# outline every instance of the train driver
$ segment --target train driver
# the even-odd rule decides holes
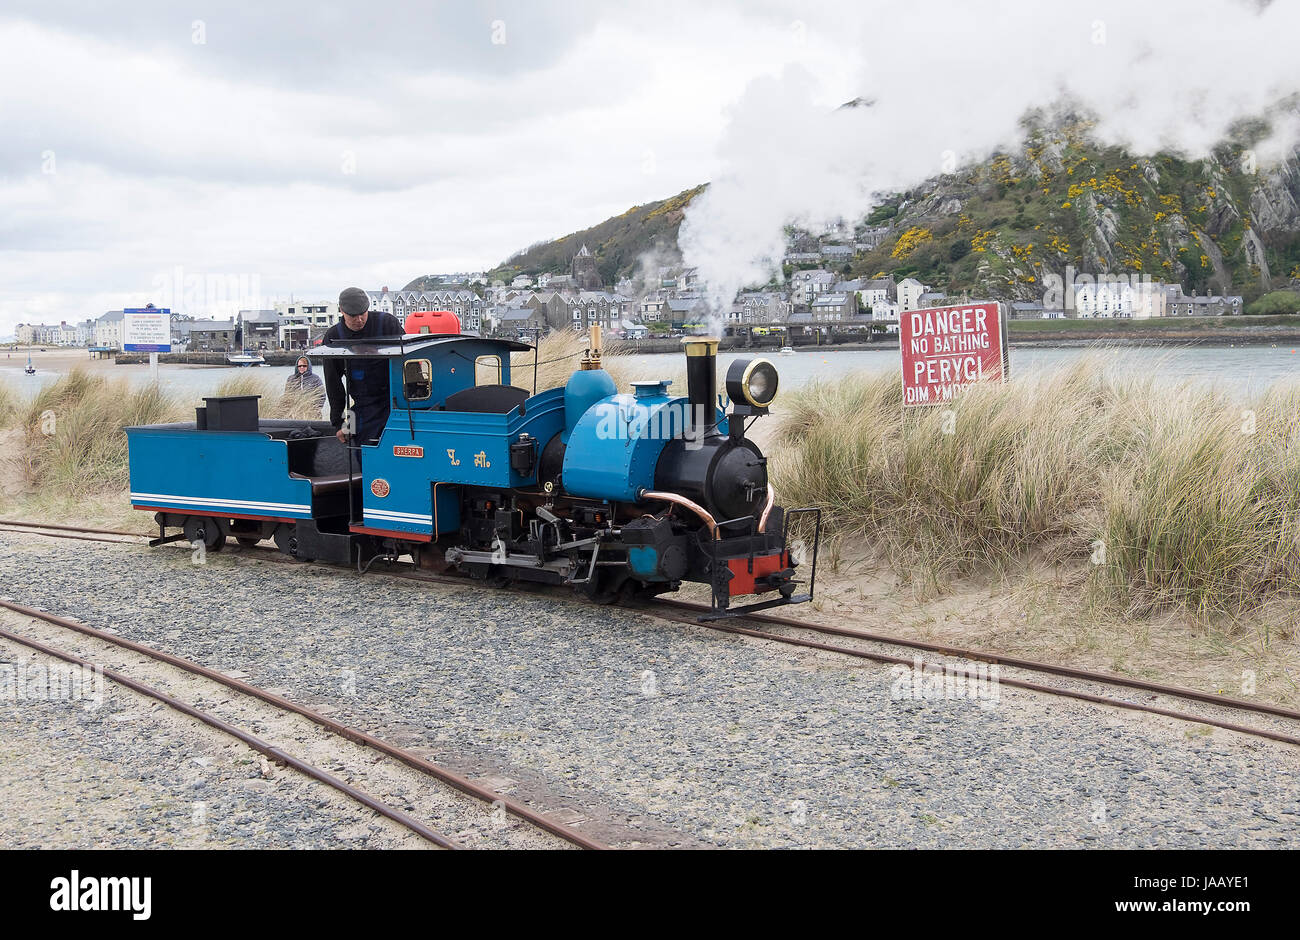
[[[324,381],[330,407],[330,420],[340,441],[347,443],[347,433],[343,426],[343,414],[348,401],[343,381],[343,369],[348,368],[353,409],[356,418],[355,439],[357,443],[370,444],[378,440],[390,411],[388,361],[380,359],[327,359],[324,366]],[[369,312],[369,296],[358,287],[350,287],[340,292],[339,307],[343,318],[325,333],[324,342],[336,339],[353,340],[403,336],[404,329],[400,321],[389,313]]]

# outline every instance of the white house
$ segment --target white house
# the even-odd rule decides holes
[[[895,283],[892,277],[888,277],[865,281],[858,290],[860,308],[870,307],[874,310],[877,305],[888,304],[896,289]]]
[[[887,332],[897,332],[900,313],[900,308],[898,303],[885,300],[872,305],[871,318],[873,322],[880,322],[885,324]]]
[[[930,291],[930,287],[913,278],[908,277],[897,285],[897,296],[898,306],[902,312],[923,308],[920,301],[921,296]]]
[[[122,310],[107,311],[95,321],[94,336],[94,345],[120,349],[122,345],[122,326],[124,314]]]
[[[275,303],[274,307],[279,317],[279,346],[284,349],[305,348],[311,338],[319,336],[340,319],[337,301],[283,301]]]
[[[1166,316],[1169,292],[1160,282],[1144,281],[1133,282],[1127,277],[1112,280],[1101,276],[1094,284],[1089,278],[1082,283],[1074,283],[1074,308],[1079,318],[1146,318]]]
[[[663,298],[652,294],[644,297],[641,301],[639,307],[640,318],[646,322],[658,321],[661,317],[665,302]]]

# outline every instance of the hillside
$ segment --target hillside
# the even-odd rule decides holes
[[[585,243],[597,260],[597,268],[604,283],[612,286],[620,277],[636,275],[638,257],[649,251],[663,249],[666,262],[678,258],[677,234],[686,206],[706,188],[706,184],[685,191],[665,200],[633,207],[622,214],[591,227],[554,240],[537,244],[512,256],[489,273],[489,279],[501,278],[508,282],[518,274],[536,275],[544,272],[567,273],[572,258]]]
[[[1079,271],[1150,275],[1153,279],[1181,283],[1188,292],[1240,293],[1248,300],[1300,278],[1300,173],[1295,156],[1280,167],[1256,170],[1248,146],[1263,130],[1254,126],[1204,160],[1189,161],[1174,155],[1136,156],[1120,148],[1102,148],[1088,135],[1089,122],[1077,121],[1050,128],[1029,126],[1019,152],[1000,154],[966,171],[936,178],[883,202],[864,223],[890,226],[890,233],[875,250],[853,261],[853,275],[912,275],[943,290],[969,289],[981,295],[1015,299],[1042,298],[1044,273],[1062,273],[1067,264]]]
[[[1247,125],[1206,159],[1188,160],[1174,154],[1138,155],[1096,143],[1087,120],[1073,118],[1048,124],[1026,119],[1020,148],[947,175],[934,177],[905,192],[886,195],[867,219],[856,220],[859,236],[873,229],[879,245],[839,268],[852,276],[914,276],[937,289],[1003,299],[1043,299],[1045,275],[1073,266],[1077,272],[1145,275],[1182,286],[1189,292],[1243,294],[1248,302],[1264,293],[1300,282],[1300,152],[1276,168],[1255,168],[1249,147],[1266,131],[1262,124]],[[677,255],[676,236],[685,209],[704,185],[662,201],[639,206],[590,228],[527,248],[491,271],[491,277],[509,280],[519,273],[567,272],[571,258],[584,242],[596,257],[605,284],[636,274],[638,257],[655,250],[666,263]],[[798,238],[803,249],[816,238]]]

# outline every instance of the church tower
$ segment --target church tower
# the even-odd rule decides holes
[[[596,261],[584,243],[572,260],[570,272],[573,278],[574,285],[580,290],[599,290],[602,286],[602,282],[596,266]]]

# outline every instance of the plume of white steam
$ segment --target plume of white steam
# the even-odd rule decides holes
[[[786,223],[818,229],[836,220],[859,221],[883,193],[901,190],[1019,141],[1019,121],[1027,112],[1065,100],[1099,119],[1093,131],[1102,141],[1125,145],[1138,154],[1171,149],[1192,156],[1205,155],[1241,117],[1271,116],[1274,133],[1255,148],[1261,169],[1290,150],[1300,130],[1294,102],[1300,83],[1294,48],[1300,29],[1300,3],[1235,0],[1092,0],[1087,4],[1046,4],[1029,0],[970,3],[906,0],[848,12],[841,9],[819,23],[816,7],[801,14],[799,34],[811,53],[774,76],[753,81],[734,106],[718,153],[722,170],[687,210],[678,239],[687,265],[697,265],[716,312],[724,312],[741,286],[765,283],[780,267]],[[829,88],[817,62],[838,62],[856,56],[857,68],[848,85]],[[870,104],[841,108],[832,104],[860,97]]]
[[[651,249],[641,253],[637,259],[635,272],[631,275],[633,298],[638,300],[658,289],[664,272],[681,265],[681,254],[674,246],[656,244]]]

